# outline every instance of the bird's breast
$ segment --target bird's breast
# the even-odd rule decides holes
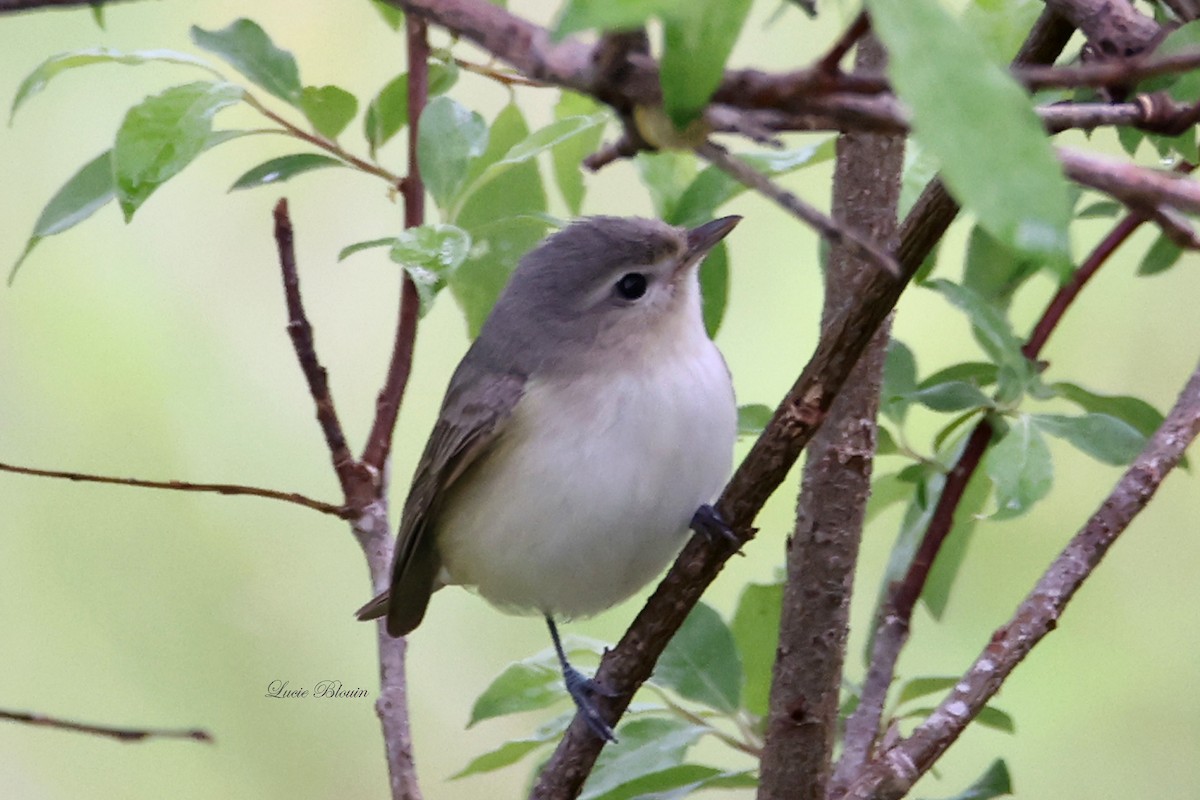
[[[472,468],[447,499],[435,527],[445,569],[452,582],[477,586],[481,594],[500,606],[573,616],[595,613],[629,596],[656,575],[678,551],[695,508],[713,499],[729,474],[736,431],[736,408],[728,371],[716,347],[707,339],[668,358],[643,359],[566,379],[531,379],[510,421],[491,452]]]

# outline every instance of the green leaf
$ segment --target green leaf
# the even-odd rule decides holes
[[[450,287],[466,318],[469,335],[475,337],[520,258],[543,238],[548,224],[545,217],[547,201],[536,162],[526,162],[512,167],[471,194],[462,205],[454,222],[470,233],[474,246],[466,262],[451,276]],[[505,154],[517,143],[529,135],[528,128],[518,108],[510,104],[498,114],[492,125],[487,150],[471,164],[468,173],[468,182]]]
[[[369,249],[384,247],[391,247],[398,239],[394,236],[363,241],[346,246],[339,253],[337,257],[338,262],[342,261],[352,254]]]
[[[302,95],[302,86],[297,65],[291,53],[276,47],[262,28],[257,23],[241,17],[222,30],[208,31],[196,26],[191,27],[191,38],[196,45],[219,56],[256,84],[271,94],[292,105],[299,105]]]
[[[746,404],[738,407],[738,436],[758,436],[769,422],[775,411],[764,404]]]
[[[931,386],[952,381],[966,381],[978,387],[987,387],[997,382],[997,366],[989,362],[962,362],[942,369],[932,374],[918,383],[916,388],[925,389]]]
[[[733,636],[729,628],[714,609],[701,602],[695,606],[658,661],[651,679],[656,684],[670,688],[682,697],[727,713],[739,708],[743,676],[741,663]]]
[[[898,706],[915,699],[944,691],[956,685],[960,679],[955,677],[920,677],[906,681],[901,687],[896,702]]]
[[[713,788],[754,788],[758,782],[752,772],[728,772],[712,767],[695,764],[680,764],[630,781],[592,799],[595,800],[680,800],[702,789]]]
[[[1044,5],[1036,0],[1013,0],[1009,2],[969,2],[963,13],[962,21],[964,26],[978,37],[986,47],[989,55],[996,64],[1006,67],[1016,55]]]
[[[652,18],[674,12],[687,6],[686,0],[570,0],[564,8],[554,33],[555,37],[559,38],[579,31],[591,29],[612,30],[626,30],[639,28]]]
[[[305,87],[300,98],[300,108],[317,132],[329,139],[336,139],[353,119],[357,112],[358,102],[353,94],[337,86],[328,85],[320,87]]]
[[[468,724],[468,728],[483,720],[510,714],[545,708],[566,697],[560,671],[540,657],[511,664],[493,681],[477,699],[473,706]]]
[[[983,349],[999,366],[1008,367],[1023,375],[1030,372],[1029,364],[1022,352],[1022,343],[1013,331],[1010,322],[999,309],[971,289],[943,279],[934,279],[924,285],[937,291],[958,308],[967,314],[972,324],[972,332]]]
[[[1114,218],[1124,210],[1124,206],[1115,201],[1107,200],[1100,200],[1092,203],[1080,211],[1076,215],[1078,219],[1087,219],[1098,218],[1109,219]]]
[[[217,112],[240,101],[244,95],[241,87],[227,83],[197,82],[171,88],[148,98],[128,111],[116,135],[116,142],[111,156],[118,200],[127,221],[156,189],[183,169],[197,156],[212,145],[212,119]]]
[[[672,718],[645,718],[631,721],[622,726],[618,734],[619,741],[603,750],[597,760],[595,768],[582,789],[580,800],[597,800],[603,797],[612,800],[607,793],[630,782],[680,764],[688,748],[709,729]]]
[[[944,412],[953,412],[967,409],[989,407],[992,401],[973,384],[965,381],[949,381],[944,383],[933,385],[914,392],[908,395],[908,399],[921,404],[935,411]]]
[[[1053,479],[1053,469],[1049,450],[1038,428],[1029,415],[1021,415],[1011,425],[999,442],[993,445],[983,460],[985,471],[994,484],[998,510],[991,516],[998,520],[1010,519],[1021,515],[1049,492]]]
[[[1143,258],[1137,270],[1138,275],[1146,276],[1158,274],[1167,270],[1176,264],[1182,255],[1182,248],[1160,233]]]
[[[708,167],[693,179],[679,195],[674,207],[660,216],[670,224],[692,227],[711,220],[717,208],[745,191],[746,187],[716,167]],[[789,173],[801,168],[831,160],[834,155],[834,139],[830,138],[818,144],[792,150],[775,152],[757,152],[733,154],[739,159],[768,176],[777,176]]]
[[[715,337],[720,328],[727,305],[730,277],[728,250],[724,242],[719,242],[709,252],[701,264],[699,270],[699,278],[701,289],[703,318],[709,338]]]
[[[375,152],[408,124],[408,75],[404,72],[385,85],[370,103],[364,116],[364,135],[374,158]],[[433,97],[448,91],[458,79],[458,66],[452,62],[431,61],[428,68],[429,96]]]
[[[743,665],[744,679],[742,697],[745,708],[756,715],[766,716],[769,706],[769,694],[778,639],[784,585],[778,583],[768,584],[747,584],[743,590],[733,617],[730,628]]]
[[[36,221],[32,232],[21,255],[11,269],[8,280],[11,285],[20,266],[41,239],[67,230],[90,216],[115,197],[112,172],[110,151],[105,151],[84,166],[69,179],[47,203]]]
[[[974,226],[971,231],[964,270],[963,285],[969,288],[986,300],[1007,308],[1017,290],[1031,277],[1038,272],[1041,264],[1038,260],[1026,256],[1003,245],[979,226]],[[1066,266],[1070,269],[1070,262],[1062,261]],[[1060,278],[1069,277],[1060,272]]]
[[[975,718],[975,723],[980,725],[1011,734],[1016,733],[1015,722],[1010,714],[994,707],[989,705],[984,707]]]
[[[300,153],[273,158],[249,170],[236,180],[229,191],[251,188],[286,181],[300,174],[322,168],[346,166],[341,160],[321,154],[309,153]]]
[[[885,416],[899,424],[903,423],[910,404],[910,398],[916,387],[917,368],[915,358],[910,348],[898,339],[892,338],[888,342],[883,371],[882,392],[882,411]]]
[[[415,284],[420,299],[420,316],[424,316],[429,310],[438,292],[445,287],[454,273],[465,260],[471,249],[471,240],[466,231],[451,225],[424,225],[406,229],[394,239],[389,255],[394,262],[402,265]]]
[[[1011,778],[1004,760],[997,759],[981,777],[965,790],[947,800],[989,800],[999,796],[1012,794]]]
[[[1057,261],[1069,259],[1067,227],[1072,214],[1064,176],[1030,99],[1007,71],[983,55],[983,46],[950,15],[937,0],[867,0],[874,26],[889,52],[888,74],[901,97],[913,108],[915,137],[942,162],[941,175],[956,198],[977,215],[980,224],[1004,245],[1035,257]]]
[[[563,140],[552,148],[552,164],[557,185],[571,214],[577,216],[581,213],[585,189],[582,172],[582,160],[598,148],[603,135],[604,125],[598,125],[577,135]],[[595,115],[601,108],[598,103],[587,96],[564,90],[554,110],[555,118],[559,120],[574,117]]]
[[[451,781],[472,775],[494,771],[515,763],[546,744],[559,738],[569,726],[575,715],[573,711],[567,714],[561,715],[538,729],[531,737],[506,742],[499,747],[475,758],[461,771],[450,777]]]
[[[602,129],[608,118],[607,112],[599,112],[589,116],[577,116],[558,120],[530,134],[516,143],[500,158],[489,163],[486,168],[476,173],[474,169],[466,187],[461,190],[455,207],[450,210],[450,217],[454,219],[459,208],[470,196],[514,167],[529,162],[538,155],[586,132]]]
[[[664,109],[677,128],[682,129],[699,116],[722,79],[726,61],[743,26],[751,5],[750,0],[694,0],[686,6],[663,16],[663,50],[660,63],[660,77]]]
[[[634,163],[643,184],[648,190],[657,216],[667,222],[677,224],[676,206],[684,192],[696,177],[696,157],[689,152],[664,150],[655,152],[644,151],[637,154],[634,159]],[[700,212],[711,215],[711,208],[706,212]]]
[[[41,64],[23,80],[14,97],[10,113],[10,124],[18,109],[29,99],[43,90],[52,78],[68,70],[95,64],[110,64],[139,65],[147,63],[168,63],[200,67],[220,79],[220,75],[207,61],[188,54],[167,50],[150,50],[126,52],[101,47],[75,51],[54,55]]]
[[[418,139],[417,154],[422,176],[437,205],[444,210],[449,208],[466,182],[467,170],[472,160],[483,154],[488,145],[489,135],[487,125],[481,116],[448,97],[438,97],[429,102],[421,116]]]
[[[881,424],[877,426],[876,445],[876,455],[894,455],[900,453],[900,447],[895,437],[888,428]]]
[[[965,558],[978,521],[983,512],[991,493],[992,485],[987,476],[978,472],[970,478],[962,497],[954,511],[951,531],[939,551],[929,571],[920,599],[935,620],[941,620],[948,605],[950,595]],[[955,462],[961,452],[961,446],[954,454]]]
[[[1102,395],[1070,382],[1058,382],[1050,385],[1050,389],[1056,394],[1078,405],[1085,411],[1111,416],[1126,422],[1145,437],[1150,437],[1162,423],[1164,418],[1160,412],[1144,400],[1132,396],[1122,395]]]
[[[1048,434],[1067,441],[1083,452],[1104,463],[1116,466],[1124,466],[1132,462],[1145,446],[1146,437],[1130,424],[1118,418],[1101,413],[1090,413],[1079,416],[1070,416],[1041,414],[1033,415],[1032,419],[1039,429]]]
[[[906,217],[928,184],[937,177],[939,165],[934,155],[920,145],[920,141],[909,139],[906,148],[901,178],[901,193],[898,206],[898,219]],[[937,253],[936,248],[931,257]]]
[[[871,492],[866,508],[865,521],[869,523],[885,510],[891,506],[910,499],[913,494],[913,484],[900,478],[895,472],[872,477]],[[887,430],[881,427],[880,432]]]
[[[371,0],[372,4],[387,26],[394,31],[398,31],[402,25],[404,20],[404,15],[402,10],[388,3],[382,2],[379,0]]]

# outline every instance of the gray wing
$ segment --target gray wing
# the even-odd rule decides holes
[[[524,390],[524,375],[490,372],[465,360],[453,378],[441,411],[418,466],[405,504],[397,537],[390,589],[360,609],[359,618],[367,619],[387,614],[387,630],[393,636],[406,635],[418,626],[424,615],[440,565],[440,557],[431,530],[446,492],[482,454],[488,450],[502,432]]]

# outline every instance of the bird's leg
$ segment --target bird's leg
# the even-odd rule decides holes
[[[601,715],[595,701],[596,695],[611,696],[592,679],[588,678],[570,665],[562,646],[555,622],[548,613],[545,617],[561,667],[566,688],[588,727],[597,737],[605,741],[616,742],[617,740],[612,729]]]
[[[689,526],[691,529],[712,541],[719,541],[740,549],[743,543],[713,505],[703,504],[698,508],[693,516]]]

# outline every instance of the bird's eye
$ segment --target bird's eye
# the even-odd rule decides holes
[[[645,275],[641,273],[632,272],[624,275],[619,279],[615,286],[617,294],[622,298],[629,300],[635,300],[641,297],[645,294],[647,287],[647,279]]]

